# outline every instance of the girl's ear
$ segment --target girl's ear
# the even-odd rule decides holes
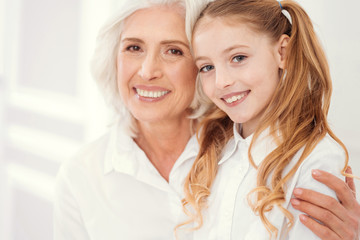
[[[290,39],[289,35],[283,34],[280,38],[278,42],[278,46],[279,62],[279,68],[284,69],[285,67],[285,63],[287,50],[287,46]]]

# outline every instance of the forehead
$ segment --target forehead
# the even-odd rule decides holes
[[[186,37],[185,34],[185,20],[184,15],[180,6],[156,6],[149,8],[138,10],[131,15],[125,19],[123,27],[122,36],[130,36],[134,37],[143,35],[147,35],[155,37],[165,34],[169,36],[180,38]]]
[[[246,42],[251,43],[258,39],[266,38],[266,34],[255,31],[251,24],[238,18],[226,17],[217,17],[213,18],[209,17],[204,17],[198,22],[194,31],[192,42],[195,45],[201,46],[201,43],[207,42],[217,44],[217,41],[224,42]]]

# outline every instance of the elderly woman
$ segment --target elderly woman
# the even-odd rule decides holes
[[[185,9],[183,1],[169,0],[137,1],[124,1],[120,11],[101,30],[92,66],[93,74],[109,101],[115,108],[118,113],[118,121],[107,133],[96,141],[86,146],[72,159],[64,163],[59,171],[55,199],[55,239],[74,240],[92,239],[96,240],[127,239],[135,240],[156,239],[174,239],[174,227],[188,219],[182,209],[183,181],[188,173],[198,152],[198,146],[194,133],[197,122],[192,116],[200,114],[206,110],[206,106],[199,105],[194,97],[197,70],[194,64],[185,32]],[[316,192],[308,192],[303,199],[307,205],[302,210],[310,213],[321,213],[328,210],[320,208],[312,197]],[[343,182],[328,174],[328,179],[323,182],[331,182],[337,186],[344,186]],[[179,232],[179,239],[192,239],[192,232]],[[337,193],[342,196],[349,196],[351,191],[344,189]],[[315,199],[323,199],[327,202],[333,201],[320,194]],[[353,197],[347,197],[353,206],[357,204]],[[336,203],[335,208],[343,208],[342,204]],[[354,226],[348,226],[348,231],[354,231]],[[320,229],[326,232],[333,232],[332,229]],[[321,231],[312,225],[314,231]]]

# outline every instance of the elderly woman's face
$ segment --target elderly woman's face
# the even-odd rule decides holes
[[[125,105],[134,117],[140,121],[153,122],[172,120],[178,120],[186,116],[186,110],[189,106],[194,96],[195,82],[197,71],[190,52],[188,42],[185,34],[184,17],[180,14],[181,10],[162,7],[154,7],[152,8],[139,10],[127,18],[124,24],[121,36],[117,60],[117,67],[118,71],[117,75],[120,94]]]

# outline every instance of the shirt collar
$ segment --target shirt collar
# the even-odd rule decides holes
[[[126,134],[122,128],[120,123],[116,123],[110,130],[110,137],[108,146],[105,154],[104,167],[104,174],[107,174],[113,170],[131,175],[134,175],[137,165],[136,161],[134,161],[135,148],[138,146],[136,144],[130,136]]]
[[[220,165],[227,161],[235,152],[237,150],[237,146],[239,142],[241,142],[246,141],[241,137],[240,133],[241,125],[239,124],[234,123],[233,126],[233,138],[231,138],[225,146],[222,152],[221,158],[218,164],[219,165]]]
[[[249,146],[250,146],[251,140],[252,142],[253,135],[254,134],[252,134],[246,138],[244,139],[240,134],[240,133],[242,130],[242,125],[238,123],[234,123],[233,127],[233,131],[234,137],[236,141],[236,143],[237,143],[241,142]]]
[[[260,134],[254,143],[251,152],[252,157],[254,162],[256,166],[259,166],[266,156],[274,150],[277,146],[277,145],[274,138],[273,137],[270,133],[270,127],[268,127],[262,132]],[[253,137],[253,133],[250,140],[248,143],[248,147],[249,147]]]
[[[234,155],[235,151],[248,151],[253,138],[253,134],[244,139],[240,134],[242,125],[234,122],[233,129],[233,133],[234,137],[227,143],[223,151],[223,154],[218,164],[221,165],[229,159]],[[272,151],[276,148],[276,143],[270,135],[270,128],[267,128],[260,134],[253,146],[251,153],[255,164],[259,165],[264,158]]]
[[[186,160],[191,159],[195,159],[198,154],[199,150],[199,146],[195,133],[189,140],[183,152],[179,157],[175,163],[173,167],[173,171],[174,170],[183,164]]]

